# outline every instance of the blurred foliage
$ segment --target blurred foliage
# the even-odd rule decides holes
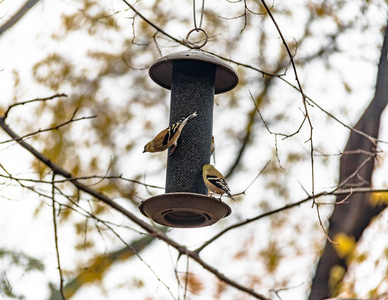
[[[44,272],[44,267],[43,263],[39,260],[25,253],[11,250],[3,248],[0,248],[0,262],[2,266],[2,270],[0,272],[0,295],[5,296],[16,299],[26,299],[23,295],[16,294],[12,287],[15,275],[15,270],[19,270],[22,274],[37,271]],[[10,270],[12,269],[11,274],[11,278],[6,270]]]
[[[341,258],[347,257],[352,254],[355,249],[356,245],[356,242],[353,236],[349,236],[343,233],[338,233],[334,238],[334,242],[338,244],[334,245],[333,246],[337,253]]]
[[[51,34],[55,47],[34,65],[32,69],[33,83],[48,91],[66,93],[69,97],[29,105],[31,118],[15,117],[21,134],[67,122],[76,111],[76,116],[97,116],[91,120],[72,123],[57,130],[34,137],[31,142],[53,161],[67,169],[75,176],[117,176],[121,174],[128,178],[164,185],[165,153],[141,157],[143,145],[168,124],[169,92],[151,81],[147,70],[152,63],[162,55],[187,49],[181,45],[168,39],[145,22],[122,2],[84,0],[67,2],[75,8],[61,14],[59,26],[52,29]],[[204,27],[210,38],[204,50],[238,62],[232,65],[238,72],[240,80],[238,87],[230,92],[216,97],[214,130],[217,156],[234,192],[241,191],[269,159],[270,164],[260,178],[260,186],[248,191],[243,201],[234,208],[235,221],[246,217],[244,206],[252,209],[252,214],[258,214],[305,197],[303,189],[311,191],[311,168],[308,144],[309,128],[305,123],[299,131],[303,118],[301,95],[277,77],[279,75],[295,84],[288,56],[271,20],[259,0],[206,3]],[[271,9],[286,39],[300,73],[306,72],[302,85],[308,88],[310,83],[318,85],[318,89],[328,89],[326,81],[309,66],[320,65],[342,76],[339,95],[343,93],[352,94],[355,86],[338,70],[333,57],[347,51],[354,55],[353,49],[345,48],[344,36],[357,33],[359,37],[379,26],[366,20],[378,7],[386,7],[382,1],[305,0],[294,3],[273,1]],[[270,218],[251,233],[238,237],[243,247],[233,248],[232,258],[240,264],[244,261],[262,266],[269,278],[258,278],[255,269],[247,269],[245,278],[253,288],[265,280],[266,285],[288,286],[294,282],[292,277],[301,270],[283,270],[293,256],[308,255],[311,262],[324,237],[313,212],[300,210],[296,218],[291,212],[283,212]],[[60,210],[61,222],[73,222],[78,239],[76,249],[98,249],[98,241],[102,235],[98,226],[90,226],[74,212],[80,212],[78,204],[98,217],[109,218],[113,216],[107,207],[77,192],[67,182],[60,185],[68,209]],[[191,1],[180,1],[181,9],[177,10],[173,1],[150,0],[134,2],[135,7],[159,27],[182,40],[193,26]],[[325,135],[328,124],[334,126],[335,122],[313,106],[309,107],[316,128],[314,142],[322,157],[316,157],[317,169],[330,172],[329,178],[317,177],[317,186],[335,186],[338,156],[329,156],[338,149],[338,144],[328,145]],[[136,207],[138,203],[156,192],[151,188],[121,180],[91,178],[84,181],[101,192]],[[200,276],[190,275],[188,279],[189,290],[199,294],[205,284]],[[32,165],[39,179],[45,179],[49,170],[42,163]],[[227,291],[221,282],[213,286],[216,298]],[[340,251],[351,251],[345,245],[355,247],[342,236]],[[352,46],[362,52],[368,42],[360,40]],[[16,70],[14,78],[15,91],[23,85]],[[340,104],[335,111],[348,110],[347,104]],[[381,194],[373,201],[385,201],[385,194]],[[257,112],[256,105],[263,115],[265,126]],[[333,280],[339,277],[340,270],[333,272]],[[312,232],[320,234],[320,239],[313,239]],[[298,238],[304,230],[308,239]],[[234,122],[224,122],[232,116],[236,118]],[[275,135],[267,131],[266,126],[272,131],[283,135]],[[263,75],[260,71],[266,72],[277,76]],[[298,184],[296,177],[304,181]],[[309,223],[302,226],[300,220]],[[283,136],[298,133],[291,137]]]
[[[9,260],[9,263],[20,267],[22,266],[26,271],[32,271],[34,270],[41,271],[45,270],[43,265],[39,260],[28,255],[26,253],[18,252],[13,251],[2,248],[1,250],[0,248],[0,259],[5,260]]]
[[[79,269],[72,272],[75,274],[73,279],[66,283],[63,290],[66,299],[70,299],[80,288],[92,283],[96,283],[100,284],[106,273],[110,269],[114,263],[118,263],[131,258],[135,256],[156,239],[151,236],[146,236],[139,239],[135,240],[130,244],[107,255],[106,253],[98,255],[88,262],[88,267],[79,268]],[[133,284],[134,288],[142,288],[144,284],[141,279],[134,279]],[[52,294],[50,298],[52,300],[61,298],[58,290],[52,288]],[[166,232],[166,228],[160,228],[162,232]]]

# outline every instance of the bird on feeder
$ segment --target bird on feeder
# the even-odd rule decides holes
[[[161,152],[167,149],[172,146],[173,146],[172,150],[171,150],[169,155],[172,155],[175,150],[177,146],[177,142],[182,131],[187,122],[191,119],[197,116],[197,112],[194,113],[185,118],[185,117],[170,126],[162,131],[151,141],[147,143],[144,147],[143,153],[146,152]]]
[[[222,196],[222,195],[226,193],[232,200],[235,200],[232,195],[230,191],[229,187],[224,177],[218,170],[214,168],[214,166],[210,164],[207,164],[203,166],[203,179],[205,184],[208,188],[213,194],[220,194],[220,201]]]

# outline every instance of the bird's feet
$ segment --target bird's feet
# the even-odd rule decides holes
[[[173,146],[169,154],[170,157],[174,152],[177,146],[178,145],[173,145]]]

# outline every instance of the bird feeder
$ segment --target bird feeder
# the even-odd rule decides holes
[[[162,225],[173,227],[188,228],[208,226],[231,214],[231,207],[217,199],[208,196],[208,191],[202,179],[202,167],[210,162],[213,118],[214,95],[229,91],[237,85],[238,77],[234,69],[216,57],[198,50],[189,50],[171,54],[156,60],[150,68],[149,75],[153,81],[163,87],[171,90],[170,117],[169,122],[171,124],[197,111],[197,117],[189,120],[182,132],[178,141],[178,145],[173,154],[168,156],[165,194],[152,197],[142,202],[139,208],[144,215]]]

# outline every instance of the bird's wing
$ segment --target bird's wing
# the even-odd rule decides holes
[[[163,143],[164,145],[168,144],[170,140],[171,140],[178,131],[179,127],[183,121],[185,119],[183,119],[179,121],[178,122],[173,124],[169,126],[164,138]]]
[[[206,178],[211,183],[218,188],[219,188],[225,191],[225,192],[229,191],[229,188],[225,180],[225,179],[219,177],[215,175],[207,175]]]
[[[197,114],[196,112],[195,112],[187,117],[184,117],[179,120],[179,121],[173,124],[172,124],[167,128],[167,132],[164,138],[163,143],[165,145],[167,145],[173,138],[177,133],[180,130],[185,126],[188,121],[198,115]]]

